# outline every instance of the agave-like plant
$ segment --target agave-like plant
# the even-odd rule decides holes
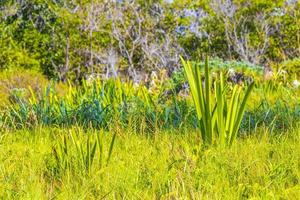
[[[201,66],[194,62],[186,61],[182,58],[181,58],[190,87],[191,94],[194,102],[200,129],[202,139],[206,145],[210,145],[216,142],[223,146],[231,146],[236,138],[245,112],[245,108],[251,92],[254,86],[254,82],[250,84],[244,93],[243,88],[237,85],[233,86],[231,95],[228,99],[227,91],[229,87],[225,82],[223,74],[221,72],[218,78],[212,84],[208,62],[208,58],[206,58],[204,69],[204,79],[201,72]]]

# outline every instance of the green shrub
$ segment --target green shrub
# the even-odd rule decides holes
[[[41,99],[43,91],[47,86],[53,84],[48,79],[39,72],[35,70],[28,70],[20,68],[15,69],[5,70],[0,72],[0,107],[4,107],[9,105],[11,103],[16,102],[16,97],[21,98],[24,100],[28,100],[34,94],[37,99]],[[66,90],[67,86],[60,83],[56,83],[54,87],[58,96],[63,96]]]

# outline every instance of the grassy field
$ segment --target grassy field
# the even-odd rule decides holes
[[[75,134],[78,142],[85,144],[89,136],[97,135],[100,130],[86,130],[76,127],[66,129],[60,128],[48,128],[36,127],[35,129],[14,131],[2,131],[0,141],[0,199],[250,199],[299,199],[300,195],[300,138],[300,129],[296,127],[288,132],[275,135],[261,128],[253,135],[239,137],[231,148],[221,148],[217,147],[207,149],[200,146],[199,137],[197,132],[187,130],[178,132],[174,130],[162,132],[149,136],[115,128],[113,132],[104,132],[101,139],[103,145],[102,162],[99,156],[101,151],[96,151],[95,158],[88,171],[81,170],[79,163],[80,157],[70,143],[68,147],[70,161],[70,168],[59,168],[55,155],[54,150],[63,138]],[[108,163],[107,161],[111,142],[114,134],[116,135],[113,149]]]
[[[183,61],[188,79],[182,74],[178,77],[161,80],[150,86],[117,79],[85,81],[80,85],[69,83],[55,83],[28,72],[17,72],[3,75],[0,82],[0,199],[172,199],[288,199],[295,200],[300,198],[300,87],[291,85],[293,78],[285,79],[278,75],[269,80],[264,80],[261,75],[253,76],[253,80],[237,83],[230,81],[231,76],[227,69],[209,67],[208,62],[204,65],[204,72],[193,63]],[[189,90],[181,87],[187,83],[191,86]],[[34,82],[31,77],[37,77]]]

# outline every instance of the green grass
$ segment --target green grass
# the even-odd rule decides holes
[[[97,162],[92,163],[90,174],[81,173],[81,168],[74,167],[69,171],[58,171],[52,149],[63,136],[67,136],[70,132],[77,132],[82,141],[86,141],[89,134],[96,134],[96,130],[82,130],[76,126],[70,129],[37,127],[31,130],[8,131],[0,130],[0,199],[136,199],[275,199],[299,199],[300,193],[300,127],[278,135],[272,135],[265,130],[259,129],[251,136],[239,137],[231,148],[222,148],[216,147],[205,149],[199,146],[199,138],[197,132],[184,131],[176,131],[160,132],[151,136],[126,131],[115,128],[113,132],[105,132],[103,138],[103,154],[108,155],[113,134],[117,134],[109,165],[99,166]],[[72,163],[76,166],[76,159]]]

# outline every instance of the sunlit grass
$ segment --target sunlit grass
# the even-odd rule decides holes
[[[104,155],[108,154],[112,134],[117,134],[109,165],[101,166],[94,162],[90,174],[81,173],[82,168],[74,168],[72,173],[55,173],[56,166],[53,148],[57,142],[57,138],[68,135],[70,130],[53,128],[35,128],[37,129],[2,133],[3,137],[0,141],[0,199],[99,199],[103,197],[110,199],[116,198],[133,199],[176,199],[180,198],[187,199],[193,198],[216,199],[244,199],[248,198],[269,199],[297,199],[300,194],[300,148],[300,128],[280,135],[271,135],[266,131],[260,129],[253,135],[238,138],[238,142],[234,144],[230,149],[212,148],[205,150],[198,146],[199,139],[195,133],[171,131],[167,132],[161,132],[157,135],[149,136],[142,135],[122,130],[115,132],[105,132],[103,137],[104,147]],[[99,132],[95,130],[88,130],[81,133],[80,139],[85,142],[88,136]]]

